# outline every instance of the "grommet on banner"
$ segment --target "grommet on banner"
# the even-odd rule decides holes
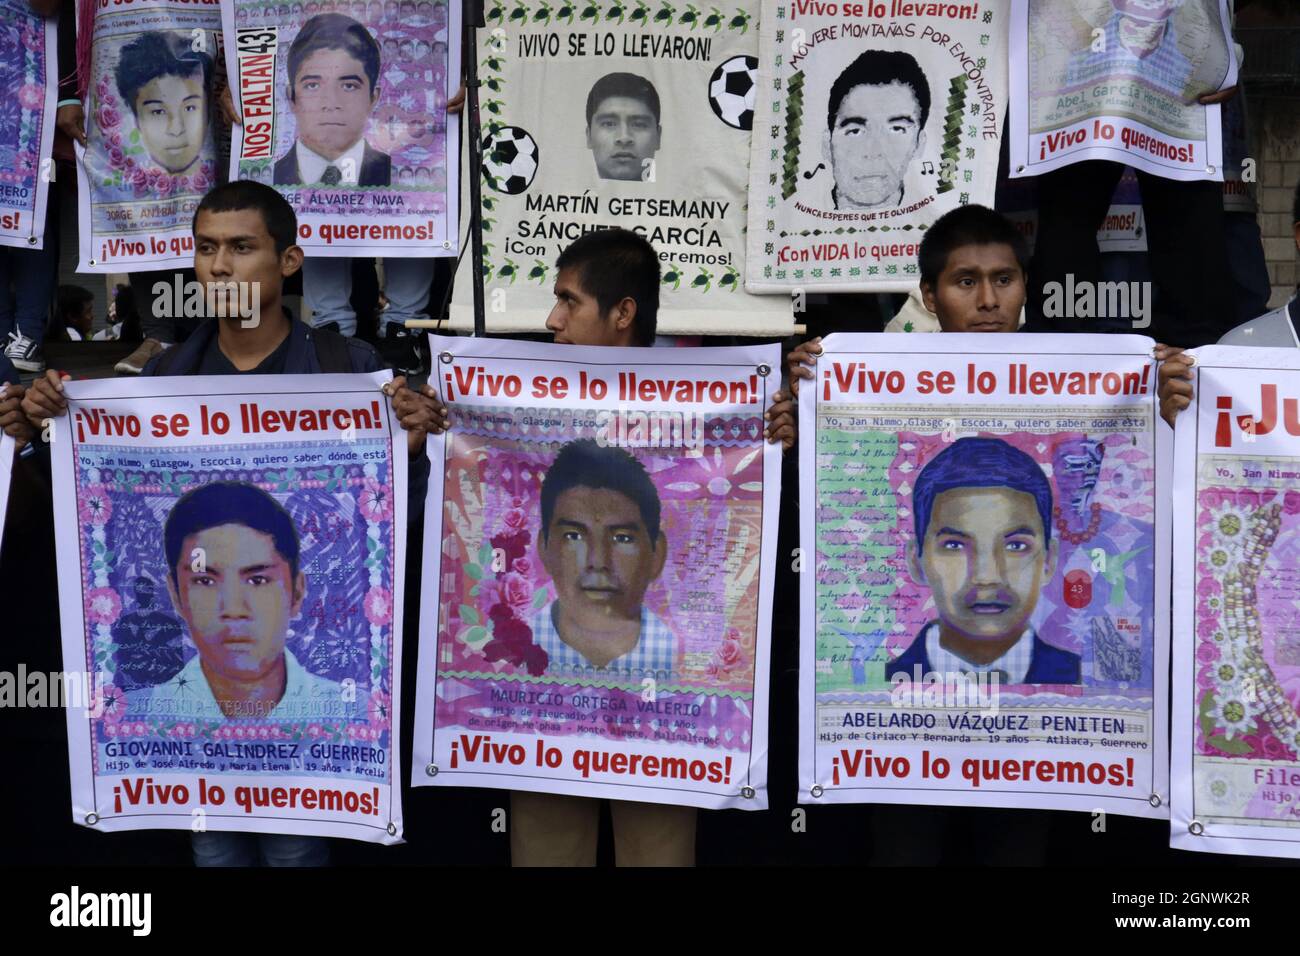
[[[1204,832],[1204,825],[1199,821],[1192,821],[1188,828],[1190,833],[1195,836],[1201,836]]]
[[[1214,166],[1208,166],[1206,172],[1211,175],[1214,175],[1216,171]]]
[[[29,245],[35,246],[37,243],[37,238],[34,236],[29,236],[27,242],[28,240]]]
[[[821,785],[814,785],[810,791],[811,796],[815,798],[820,798],[824,792]]]
[[[92,812],[85,816],[85,824],[89,826],[95,826],[99,821],[99,814]]]
[[[752,799],[755,795],[755,790],[750,786],[746,786],[742,788],[741,795],[746,799]]]
[[[92,259],[88,260],[88,264],[92,266],[93,266],[97,265],[96,260]]]
[[[1017,172],[1024,172],[1024,171],[1026,167],[1022,165],[1021,165],[1017,167]]]
[[[451,244],[449,240],[443,240],[442,247],[447,250],[451,249]]]
[[[1152,793],[1149,798],[1149,802],[1152,807],[1159,807],[1162,803],[1162,799],[1159,794]]]
[[[444,351],[439,354],[439,359],[442,364],[451,364],[453,360],[452,352]]]
[[[395,836],[397,832],[397,828],[395,823],[390,822],[387,826],[387,833],[391,836]]]
[[[765,378],[771,372],[771,368],[766,364],[761,364],[757,366],[757,374]]]
[[[426,774],[431,777],[435,776],[439,773],[438,767],[434,764],[430,763],[426,768]]]

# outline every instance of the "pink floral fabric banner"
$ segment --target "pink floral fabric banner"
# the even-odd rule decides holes
[[[720,808],[763,809],[766,805],[767,678],[780,449],[765,442],[763,414],[779,384],[779,349],[773,346],[687,350],[617,349],[434,337],[435,383],[453,415],[451,431],[429,442],[434,475],[426,507],[424,574],[413,781],[415,785],[482,786]]]
[[[57,94],[57,70],[54,20],[34,15],[27,0],[0,0],[0,88],[5,94],[0,100],[0,246],[39,249],[43,247],[48,185],[53,178],[51,155]]]
[[[1174,568],[1174,697],[1172,845],[1184,850],[1300,858],[1300,563],[1300,423],[1295,410],[1300,391],[1300,362],[1294,349],[1213,347],[1195,350],[1194,403],[1178,416],[1176,434]]]
[[[398,777],[399,675],[406,502],[406,445],[381,388],[385,374],[262,377],[260,386],[216,376],[68,383],[69,413],[52,442],[64,668],[73,677],[68,716],[74,821],[101,830],[176,828],[329,835],[386,843],[400,842],[402,822]]]
[[[124,4],[96,5],[93,23],[78,26],[93,31],[91,70],[85,100],[87,147],[78,149],[80,272],[105,273],[188,267],[193,263],[191,221],[198,202],[217,181],[217,152],[214,133],[218,119],[216,78],[222,75],[219,7],[206,0],[132,0]]]

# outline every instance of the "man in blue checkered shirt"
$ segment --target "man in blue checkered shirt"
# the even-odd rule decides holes
[[[556,588],[557,600],[543,607],[531,622],[534,640],[548,655],[546,675],[601,677],[637,681],[647,677],[660,681],[674,681],[678,640],[666,623],[642,603],[649,585],[662,574],[668,547],[660,525],[660,499],[643,465],[627,451],[584,438],[563,446],[544,478],[541,491],[542,526],[536,541],[540,559]]]

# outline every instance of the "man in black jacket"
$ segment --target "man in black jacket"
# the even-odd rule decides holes
[[[194,218],[195,270],[220,318],[209,318],[186,342],[150,360],[145,375],[218,374],[309,374],[325,372],[372,372],[382,369],[377,353],[368,343],[309,328],[283,310],[281,283],[301,267],[303,252],[295,243],[297,224],[292,208],[274,189],[252,181],[236,181],[213,189],[199,205]],[[259,857],[269,865],[323,866],[330,856],[326,839],[284,834],[205,832],[192,835],[196,865],[254,865]],[[399,377],[387,386],[397,417],[407,433],[411,462],[408,475],[409,519],[414,524],[421,512],[430,467],[423,450],[428,429],[445,427],[444,414],[428,396],[432,391],[427,385],[417,394]],[[68,410],[61,377],[52,370],[34,382],[22,402],[23,411],[34,428]],[[253,289],[252,299],[229,292],[224,301],[213,289]]]

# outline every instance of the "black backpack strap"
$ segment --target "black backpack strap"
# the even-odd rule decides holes
[[[348,342],[345,337],[332,331],[317,329],[312,332],[318,362],[323,373],[351,373],[353,370]]]

